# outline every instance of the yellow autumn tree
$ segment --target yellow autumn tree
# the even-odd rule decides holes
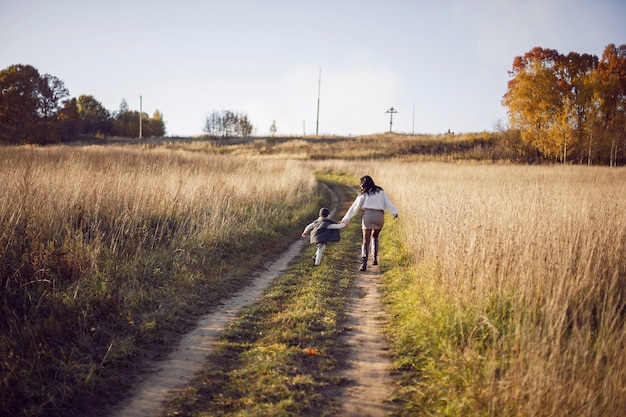
[[[603,85],[601,110],[603,114],[602,124],[605,145],[609,147],[609,163],[612,167],[620,162],[625,164],[626,158],[626,43],[618,47],[613,44],[609,44],[605,49],[598,65],[598,69]]]
[[[557,55],[555,50],[554,53],[545,53],[526,59],[521,63],[521,59],[514,64],[514,78],[509,81],[508,88],[502,103],[509,109],[510,128],[519,130],[523,141],[534,147],[546,157],[558,157],[561,153],[561,147],[554,134],[549,133],[557,122],[558,115],[563,113],[562,106],[563,89],[559,85],[556,75],[551,68]]]
[[[510,127],[519,132],[521,139],[544,157],[564,162],[626,164],[626,46],[607,45],[601,60],[593,55],[573,52],[563,55],[554,50],[537,47],[514,60],[506,92],[501,103],[508,108]]]
[[[576,125],[575,123],[574,108],[570,100],[566,97],[560,106],[557,107],[551,121],[546,127],[544,143],[541,148],[546,156],[552,157],[558,159],[565,164],[568,160],[568,152],[571,152],[571,147],[575,142],[575,131]]]

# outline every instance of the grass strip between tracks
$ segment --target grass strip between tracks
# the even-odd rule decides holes
[[[291,263],[287,271],[278,277],[260,300],[242,312],[239,319],[227,328],[200,374],[169,403],[164,415],[213,416],[263,415],[282,416],[318,416],[329,415],[333,409],[332,391],[346,381],[336,375],[336,371],[345,353],[337,338],[343,330],[342,324],[347,297],[346,293],[355,276],[360,231],[353,227],[345,231],[340,242],[327,245],[321,265],[314,268],[312,257],[316,248],[312,245]]]

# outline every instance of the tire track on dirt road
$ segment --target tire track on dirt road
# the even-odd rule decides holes
[[[394,393],[394,382],[391,376],[392,361],[389,352],[388,344],[383,334],[383,326],[386,319],[381,300],[382,275],[379,266],[368,266],[366,272],[357,272],[353,287],[349,295],[349,306],[346,312],[347,319],[344,325],[348,330],[340,339],[350,349],[346,359],[347,369],[342,370],[341,375],[350,381],[342,390],[339,401],[341,410],[335,415],[343,417],[382,417],[390,414],[393,408],[389,401]]]
[[[169,354],[165,360],[154,365],[156,369],[138,386],[132,396],[121,403],[112,415],[116,417],[152,417],[157,415],[172,391],[184,387],[201,368],[207,355],[213,350],[220,334],[226,327],[228,323],[235,320],[240,310],[260,298],[273,279],[286,269],[289,262],[302,251],[305,242],[301,240],[292,244],[287,251],[247,287],[243,289],[235,296],[227,300],[213,312],[201,318],[196,328],[184,336],[177,348]]]
[[[336,415],[344,417],[380,417],[388,415],[393,409],[388,401],[394,393],[393,386],[394,382],[390,374],[392,363],[389,353],[388,345],[383,335],[383,324],[385,319],[381,305],[379,288],[382,284],[379,267],[368,267],[368,271],[357,273],[355,287],[350,295],[350,305],[347,312],[347,320],[345,324],[349,329],[346,335],[342,336],[342,340],[349,348],[349,354],[346,361],[348,368],[342,372],[342,376],[348,378],[350,382],[343,389],[340,401],[342,410]]]
[[[194,330],[184,336],[177,347],[164,360],[154,364],[144,381],[138,384],[129,397],[111,409],[111,417],[152,417],[158,415],[174,391],[186,386],[203,366],[207,357],[215,348],[221,334],[231,321],[236,320],[241,310],[257,301],[271,284],[288,266],[289,262],[301,253],[308,241],[302,239],[297,241],[262,273],[257,276],[250,284],[211,313],[202,317]],[[376,417],[389,414],[390,404],[385,401],[393,394],[390,372],[391,362],[388,356],[388,350],[382,331],[379,287],[381,279],[379,267],[374,267],[365,273],[357,272],[355,267],[355,282],[350,294],[349,304],[344,325],[347,329],[341,340],[349,348],[346,359],[347,367],[338,371],[350,381],[338,390],[336,399],[341,409],[337,415],[342,417],[357,416],[362,417],[369,416]],[[339,202],[338,194],[342,194],[342,200],[346,200],[345,192],[327,187],[332,197],[331,216],[336,213]]]
[[[146,379],[135,388],[129,397],[113,408],[112,417],[151,417],[156,416],[170,396],[172,391],[184,387],[201,368],[207,355],[213,350],[221,332],[225,329],[228,324],[236,319],[240,310],[250,305],[262,296],[264,291],[279,274],[286,269],[290,261],[302,252],[303,248],[307,242],[302,239],[295,242],[275,261],[262,273],[252,280],[251,284],[230,299],[224,300],[222,305],[209,314],[201,317],[196,327],[184,336],[177,347],[168,356],[165,360],[154,364]],[[337,194],[330,187],[326,186],[331,195],[331,215],[335,212],[338,204]]]

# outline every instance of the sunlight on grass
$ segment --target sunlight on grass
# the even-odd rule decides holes
[[[412,262],[401,262],[385,275],[387,299],[395,321],[392,327],[398,368],[412,369],[403,385],[413,407],[421,403],[425,410],[451,415],[543,415],[588,413],[615,414],[624,409],[625,360],[621,350],[626,345],[624,317],[626,265],[624,257],[626,226],[622,212],[626,212],[626,200],[616,197],[625,193],[625,171],[602,168],[570,167],[459,166],[390,164],[378,167],[378,178],[401,208],[401,227],[392,245]]]
[[[541,416],[601,413],[605,415],[620,414],[626,405],[623,389],[626,379],[624,306],[626,302],[626,219],[621,213],[626,212],[626,171],[622,168],[570,166],[532,166],[426,163],[395,161],[350,161],[328,160],[309,163],[318,172],[340,172],[346,176],[371,175],[400,209],[400,221],[384,227],[382,253],[385,276],[385,295],[393,320],[389,332],[400,380],[397,401],[404,405],[397,415],[431,414],[460,415],[524,415]]]
[[[258,302],[241,312],[240,318],[229,326],[222,336],[215,352],[210,354],[206,365],[198,377],[192,383],[193,389],[185,389],[169,404],[166,415],[202,415],[202,411],[211,410],[205,415],[240,416],[321,416],[330,415],[335,406],[328,391],[346,382],[336,375],[337,362],[344,346],[340,345],[337,338],[342,331],[340,321],[346,304],[347,292],[355,273],[353,248],[359,237],[358,230],[343,234],[341,242],[331,244],[327,249],[321,266],[313,267],[311,257],[315,248],[311,246],[293,262],[285,273],[278,277]]]
[[[120,370],[138,367],[138,352],[157,358],[193,322],[193,318],[245,284],[249,273],[283,250],[329,199],[315,178],[358,186],[359,177],[370,174],[400,210],[400,220],[386,224],[381,243],[385,304],[392,320],[387,330],[397,373],[396,415],[516,416],[619,415],[626,407],[626,326],[625,322],[626,288],[626,170],[599,167],[482,165],[475,160],[494,151],[489,138],[476,135],[465,138],[364,137],[347,140],[258,141],[232,146],[190,141],[147,145],[76,147],[0,147],[0,284],[2,289],[0,353],[4,359],[0,398],[13,415],[32,416],[81,408],[80,401],[119,397],[129,387]],[[352,277],[360,230],[355,228],[352,244],[343,241],[326,254],[321,268],[310,267],[311,246],[259,303],[226,331],[210,370],[171,407],[197,411],[208,404],[231,415],[313,415],[317,407],[333,408],[319,392],[342,381],[331,376],[344,294]],[[434,159],[466,163],[423,162],[422,148],[442,148],[453,147]],[[354,189],[344,188],[340,200],[354,199]],[[357,159],[402,154],[398,159]]]

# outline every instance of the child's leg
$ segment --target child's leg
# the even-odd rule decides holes
[[[325,244],[320,244],[322,243],[318,244],[317,245],[317,249],[315,259],[315,266],[319,266],[321,263],[322,256],[325,246]]]

